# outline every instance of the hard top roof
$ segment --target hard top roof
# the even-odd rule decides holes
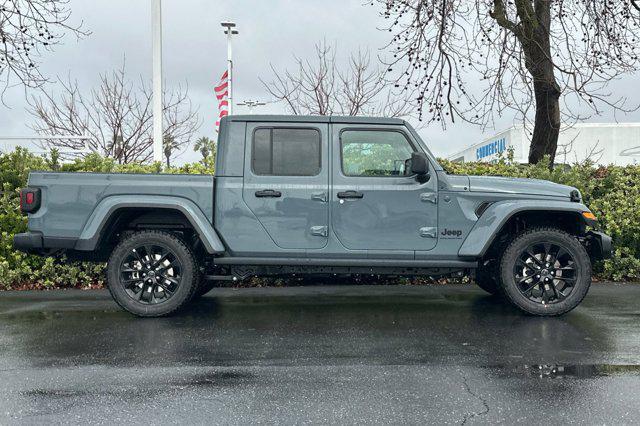
[[[296,123],[301,122],[326,123],[339,123],[362,124],[388,124],[401,125],[406,124],[404,120],[396,118],[349,116],[327,116],[311,115],[307,116],[301,115],[233,115],[224,118],[230,121],[255,122],[292,122]]]

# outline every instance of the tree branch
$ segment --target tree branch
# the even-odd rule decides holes
[[[386,72],[371,63],[370,55],[367,51],[350,55],[348,65],[343,69],[338,67],[335,49],[323,42],[316,45],[314,62],[295,57],[297,73],[288,71],[280,72],[270,65],[274,76],[271,82],[260,79],[265,88],[276,101],[283,102],[292,114],[328,115],[337,114],[357,116],[362,115],[401,117],[409,117],[415,108],[408,94],[393,93],[394,84],[385,79]]]
[[[124,64],[122,68],[101,76],[99,86],[84,94],[79,89],[77,83],[70,80],[60,81],[61,93],[57,98],[51,93],[43,91],[41,97],[31,97],[29,101],[29,112],[35,120],[31,127],[38,133],[45,136],[89,136],[88,145],[91,150],[107,157],[113,158],[120,163],[145,162],[151,160],[152,134],[152,113],[151,109],[152,93],[142,79],[137,87],[127,79]],[[165,151],[169,157],[174,157],[184,150],[201,124],[197,110],[193,108],[188,93],[188,89],[179,88],[173,91],[166,91],[164,95],[163,117],[164,121],[164,139],[172,142]],[[43,144],[43,148],[59,147],[73,149],[80,149],[84,144],[77,141],[59,140],[48,140]]]

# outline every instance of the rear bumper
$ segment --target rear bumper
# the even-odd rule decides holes
[[[28,232],[14,235],[13,245],[16,250],[31,254],[46,255],[61,250],[73,250],[77,242],[77,238],[59,237],[45,237],[41,232]]]
[[[14,235],[13,243],[14,249],[27,253],[34,254],[41,252],[43,248],[43,238],[42,234],[29,232],[27,233],[22,233]]]
[[[599,260],[608,259],[612,257],[613,251],[612,238],[604,233],[596,231],[589,231],[586,236],[589,252],[592,258]]]

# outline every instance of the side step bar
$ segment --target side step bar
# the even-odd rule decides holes
[[[421,268],[476,268],[478,265],[477,261],[453,260],[412,260],[390,259],[353,259],[301,258],[266,258],[220,257],[214,259],[214,264],[219,265],[252,265],[275,266],[325,266],[329,267],[333,266],[358,267],[398,267]]]

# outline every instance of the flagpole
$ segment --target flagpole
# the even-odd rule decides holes
[[[227,31],[227,53],[228,59],[227,63],[228,69],[228,88],[229,94],[228,98],[229,106],[229,115],[233,115],[233,87],[234,83],[233,76],[233,71],[232,48],[232,31]]]
[[[237,30],[233,29],[237,26],[234,22],[226,21],[221,23],[221,26],[225,28],[225,33],[227,36],[227,61],[228,83],[228,107],[229,115],[233,115],[233,90],[235,82],[233,76],[233,70],[232,47],[232,36],[240,33]]]
[[[163,81],[162,58],[162,11],[161,0],[153,0],[152,9],[153,69],[153,158],[154,162],[158,162],[162,163],[163,159]]]

